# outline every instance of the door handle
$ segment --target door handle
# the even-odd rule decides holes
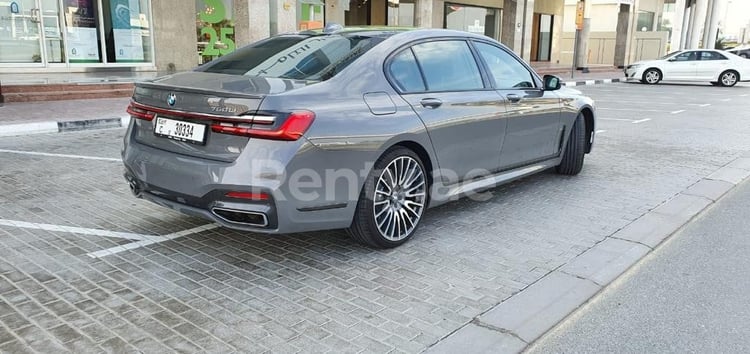
[[[427,108],[434,109],[439,107],[442,105],[442,101],[438,99],[432,98],[425,98],[420,101],[421,105],[425,108]]]
[[[507,94],[506,96],[507,100],[511,102],[512,103],[518,103],[521,99],[521,97],[515,94]]]

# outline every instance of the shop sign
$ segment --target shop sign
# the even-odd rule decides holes
[[[113,21],[113,32],[115,48],[115,55],[117,62],[128,62],[126,61],[140,62],[144,61],[144,52],[143,41],[140,24],[140,5],[138,0],[113,0],[110,5],[112,21]],[[136,23],[135,27],[132,23]]]
[[[235,50],[235,43],[230,37],[234,32],[234,27],[221,25],[227,23],[227,13],[223,0],[204,0],[206,7],[199,15],[199,19],[204,23],[204,27],[200,28],[200,36],[207,38],[208,42],[202,55],[207,56],[216,56],[229,54]]]

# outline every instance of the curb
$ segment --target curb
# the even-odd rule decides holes
[[[616,78],[612,79],[597,79],[593,80],[575,81],[567,81],[563,82],[563,86],[580,86],[589,85],[602,84],[613,83],[624,82],[628,80],[625,78]]]
[[[580,307],[585,304],[644,257],[662,244],[732,189],[750,177],[750,154],[732,161],[705,177],[577,256],[487,311],[477,316],[471,321],[426,349],[424,353],[456,353],[471,348],[471,353],[517,353],[524,350],[560,323]]]
[[[86,130],[103,129],[123,127],[127,127],[130,122],[130,116],[94,119],[70,121],[50,121],[4,125],[0,125],[0,137],[37,134],[50,133],[55,133]]]

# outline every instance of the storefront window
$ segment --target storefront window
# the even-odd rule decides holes
[[[387,25],[390,26],[411,27],[415,27],[415,0],[388,0],[388,20]]]
[[[499,39],[500,17],[500,10],[498,9],[480,7],[457,4],[445,3],[445,9],[444,28],[465,31],[473,33],[482,34],[495,39]]]
[[[196,0],[197,17],[196,21],[197,25],[197,33],[198,53],[200,58],[199,64],[207,62],[216,58],[230,53],[235,51],[233,12],[233,0]]]
[[[102,62],[99,31],[99,23],[94,0],[65,0],[63,9],[65,20],[67,40],[67,51],[70,63],[97,63]]]
[[[111,0],[102,2],[104,18],[104,25],[106,40],[106,49],[107,63],[132,63],[151,62],[152,58],[150,25],[149,20],[149,8],[147,0]]]
[[[325,4],[320,0],[298,0],[298,9],[297,13],[298,19],[298,29],[301,30],[316,29],[323,28],[324,24],[324,12]]]
[[[110,64],[149,63],[153,62],[150,16],[150,0],[17,0],[6,2],[0,0],[0,63],[17,63],[44,66],[84,65],[99,66]]]
[[[647,11],[639,11],[637,19],[637,31],[653,31],[654,19],[655,13]]]

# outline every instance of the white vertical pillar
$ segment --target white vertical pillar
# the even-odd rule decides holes
[[[715,46],[715,42],[717,38],[718,30],[718,25],[720,17],[719,9],[720,1],[718,0],[710,0],[711,2],[709,10],[709,14],[706,19],[706,23],[704,28],[704,39],[703,37],[704,48],[709,48],[713,49]]]
[[[524,0],[523,7],[519,3],[520,10],[523,14],[521,19],[523,24],[521,43],[522,50],[521,57],[527,61],[530,61],[531,56],[532,36],[533,30],[534,0]]]
[[[676,0],[675,4],[675,8],[674,17],[672,20],[673,25],[671,38],[670,39],[670,51],[680,49],[683,42],[683,22],[685,19],[684,15],[685,13],[685,0]]]
[[[681,26],[682,27],[681,32],[679,49],[689,49],[690,32],[692,17],[691,7],[685,7],[683,14],[683,18]]]
[[[707,11],[707,0],[696,0],[696,2],[693,6],[691,13],[692,21],[692,27],[690,31],[690,39],[689,48],[698,48],[701,40],[702,40],[702,31]]]

